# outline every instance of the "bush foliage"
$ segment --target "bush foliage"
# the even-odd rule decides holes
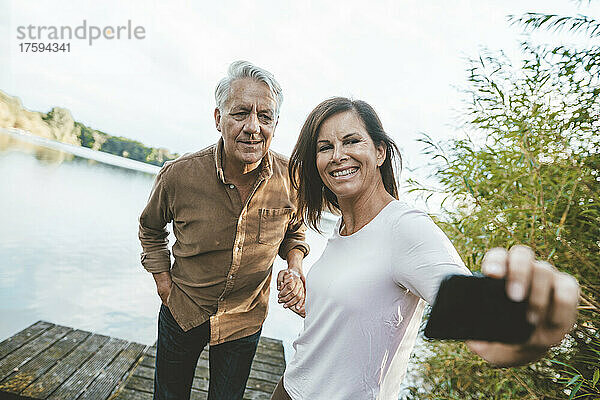
[[[538,256],[577,278],[582,287],[578,320],[574,332],[544,359],[533,365],[517,368],[494,369],[468,351],[463,344],[431,342],[426,355],[419,360],[422,381],[410,388],[413,399],[525,399],[600,398],[600,162],[600,48],[576,49],[564,47],[538,47],[523,43],[521,64],[515,66],[501,53],[486,52],[469,64],[463,129],[470,135],[438,144],[425,135],[421,141],[434,163],[434,175],[440,184],[438,188],[425,187],[412,180],[412,190],[427,195],[438,192],[446,196],[442,204],[444,219],[438,222],[451,239],[470,269],[477,270],[487,249],[522,243],[532,247]],[[570,21],[562,17],[528,14],[512,20],[527,27],[564,26],[594,34],[600,30],[593,20],[583,17]]]

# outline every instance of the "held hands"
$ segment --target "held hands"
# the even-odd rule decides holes
[[[305,283],[304,276],[294,269],[289,268],[280,271],[277,277],[278,301],[280,303],[284,303],[283,308],[289,308],[302,317],[305,318],[305,310],[304,306],[305,298]]]
[[[528,246],[513,246],[509,251],[499,248],[492,249],[486,253],[482,265],[482,271],[485,275],[495,278],[506,278],[506,294],[513,301],[527,300],[529,304],[527,318],[535,328],[528,342],[521,345],[512,345],[480,341],[467,341],[468,347],[487,361],[500,366],[517,365],[533,361],[544,355],[548,348],[561,342],[564,337],[572,328],[575,322],[579,295],[579,285],[573,277],[559,271],[547,262],[536,260],[533,252]]]

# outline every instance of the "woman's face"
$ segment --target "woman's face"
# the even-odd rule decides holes
[[[381,180],[381,176],[378,168],[385,159],[385,149],[383,145],[376,146],[370,137],[357,114],[351,110],[331,116],[322,123],[319,132],[316,145],[316,166],[323,183],[336,195],[339,202],[343,199],[357,199],[363,194],[374,189]]]

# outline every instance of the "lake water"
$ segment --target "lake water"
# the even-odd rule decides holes
[[[139,261],[140,245],[137,237],[138,217],[145,204],[153,182],[155,169],[142,166],[144,172],[133,169],[141,166],[121,158],[32,137],[28,137],[4,131],[0,133],[0,213],[2,224],[0,231],[0,341],[38,320],[42,320],[151,345],[156,339],[156,320],[160,303],[152,276],[144,270]],[[302,319],[276,303],[276,291],[273,279],[269,314],[263,329],[263,335],[283,340],[288,360],[292,353],[291,344],[302,326]],[[323,236],[310,231],[307,239],[313,250],[305,262],[306,270],[319,257],[327,240]],[[274,265],[274,274],[286,265],[279,258]],[[102,163],[83,157],[101,157]],[[324,227],[331,230],[333,226],[331,222]]]

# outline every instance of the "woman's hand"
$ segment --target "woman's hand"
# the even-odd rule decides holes
[[[300,316],[304,318],[305,314],[304,304],[305,298],[305,289],[304,276],[300,273],[293,269],[286,269],[279,272],[277,279],[277,287],[279,291],[278,298],[278,303],[284,303],[283,308],[289,308]]]
[[[506,293],[510,299],[517,302],[527,300],[529,304],[527,318],[535,328],[528,342],[520,345],[512,345],[481,341],[467,341],[468,347],[490,363],[501,366],[518,365],[534,361],[543,356],[550,347],[559,344],[575,323],[579,293],[579,286],[576,280],[570,275],[560,272],[547,262],[536,260],[533,252],[528,246],[513,246],[509,251],[499,248],[492,249],[486,253],[482,265],[482,271],[485,275],[496,278],[506,278]]]

